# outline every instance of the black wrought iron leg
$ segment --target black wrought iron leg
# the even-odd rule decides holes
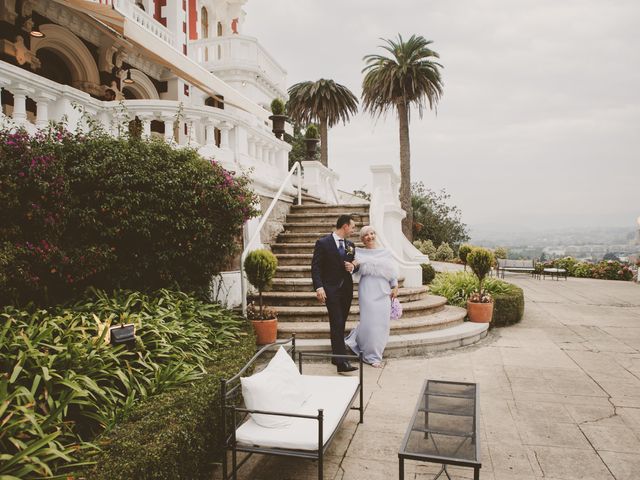
[[[480,480],[480,469],[477,467],[475,467],[474,470],[474,480]]]
[[[403,458],[399,458],[399,480],[404,480],[404,460]]]
[[[222,471],[223,469],[223,480],[227,480],[228,476],[227,467],[227,453],[226,446],[225,446],[223,454]]]
[[[323,457],[322,453],[321,453],[318,460],[318,480],[323,480]]]
[[[237,480],[237,453],[234,445],[234,447],[232,451],[232,478],[233,480]]]

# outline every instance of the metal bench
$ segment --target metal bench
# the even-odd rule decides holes
[[[500,277],[500,273],[503,279],[506,271],[515,272],[534,274],[535,272],[535,267],[534,260],[524,260],[502,259],[497,259],[497,276]]]
[[[238,470],[254,453],[269,455],[312,459],[318,461],[318,479],[322,480],[324,455],[350,410],[359,410],[359,422],[363,423],[364,416],[363,395],[363,365],[362,356],[338,356],[331,354],[298,352],[298,367],[301,374],[303,365],[303,357],[338,357],[359,360],[359,377],[301,375],[312,396],[304,404],[309,406],[302,412],[293,412],[289,413],[252,410],[238,406],[242,398],[242,392],[240,378],[260,359],[269,356],[268,350],[284,346],[291,357],[295,359],[295,336],[290,339],[276,342],[265,346],[233,377],[221,382],[221,392],[222,438],[224,443],[223,480],[236,479]],[[294,423],[284,428],[267,428],[257,425],[249,415],[251,413],[292,418]],[[239,462],[237,457],[240,452],[248,454]],[[231,472],[228,471],[228,456],[231,452]],[[359,407],[351,406],[359,397]],[[315,413],[308,412],[313,408]]]

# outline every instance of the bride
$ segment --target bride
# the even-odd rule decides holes
[[[356,328],[346,337],[345,342],[357,355],[362,352],[364,361],[377,368],[382,366],[382,357],[389,336],[390,324],[391,299],[396,297],[398,293],[398,267],[389,250],[382,248],[378,248],[375,230],[370,226],[364,226],[360,232],[360,238],[366,248],[357,248],[353,265],[357,267],[360,278],[358,290],[358,296],[360,315],[360,321]]]

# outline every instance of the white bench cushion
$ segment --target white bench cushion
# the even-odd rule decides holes
[[[323,445],[327,442],[337,427],[346,409],[350,408],[350,403],[359,383],[358,377],[335,376],[323,376],[301,375],[307,390],[312,393],[304,405],[292,413],[317,415],[318,408],[324,408],[323,435]],[[266,428],[259,425],[251,417],[236,430],[237,443],[265,447],[305,450],[318,450],[318,421],[314,419],[293,418],[291,424],[280,428]]]
[[[281,346],[269,363],[263,370],[249,377],[241,377],[242,392],[246,408],[253,410],[261,410],[277,412],[291,412],[302,407],[311,394],[302,380],[302,377],[291,358]],[[293,422],[289,417],[259,414],[252,414],[253,420],[263,427],[277,428],[289,425]]]

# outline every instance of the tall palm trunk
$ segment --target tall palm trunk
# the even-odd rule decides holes
[[[409,118],[409,106],[401,99],[397,104],[397,108],[399,120],[400,163],[400,174],[401,178],[400,193],[400,200],[402,209],[406,211],[406,216],[402,223],[402,229],[405,236],[412,242],[413,236],[412,230],[413,224],[413,214],[411,204],[411,183],[410,160]]]
[[[320,148],[321,156],[320,160],[322,164],[326,167],[328,167],[328,121],[326,116],[321,116],[319,125],[320,127],[320,135],[321,143]]]

